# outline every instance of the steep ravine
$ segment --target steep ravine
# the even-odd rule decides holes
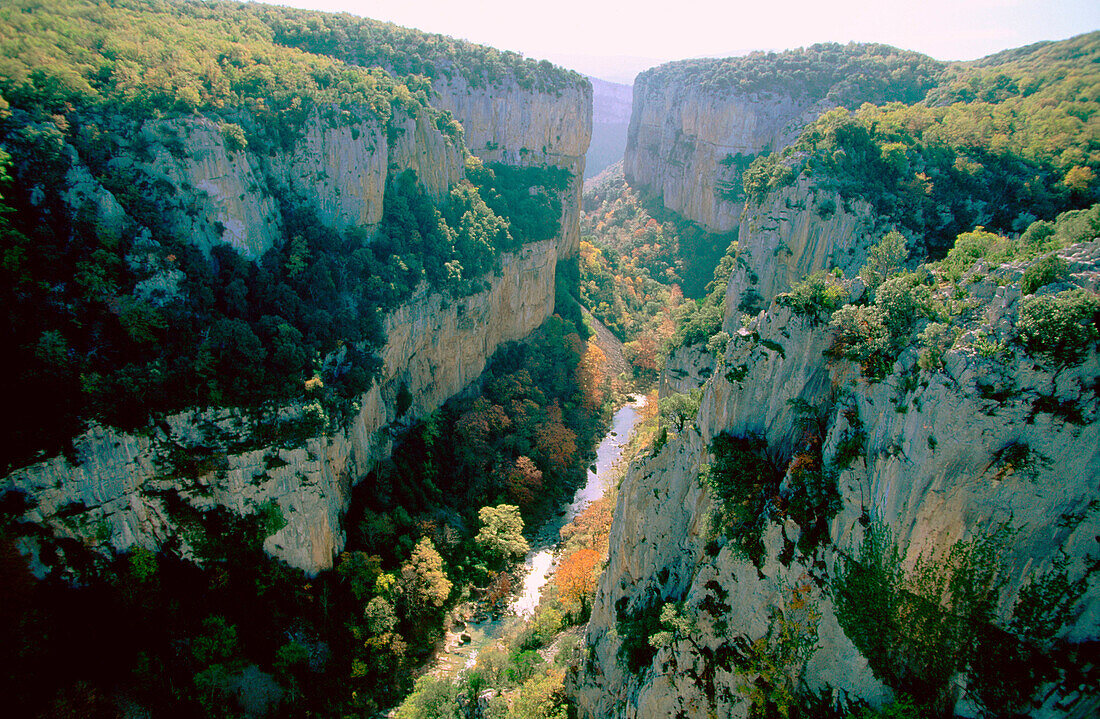
[[[922,558],[943,558],[952,544],[1006,531],[1013,533],[1003,548],[1004,583],[994,618],[1005,623],[1028,580],[1061,567],[1071,580],[1085,577],[1084,590],[1059,638],[1083,648],[1100,638],[1100,594],[1093,568],[1100,517],[1094,509],[1100,482],[1100,404],[1094,391],[1100,367],[1095,347],[1082,363],[1059,368],[1012,347],[995,356],[979,349],[983,333],[1011,341],[1022,297],[1018,284],[1003,285],[976,272],[966,291],[983,309],[978,326],[944,354],[942,370],[918,369],[916,348],[905,350],[883,381],[867,381],[858,365],[821,356],[833,342],[832,328],[773,303],[743,328],[725,318],[733,336],[704,390],[696,422],[628,471],[620,492],[614,520],[609,566],[603,575],[587,636],[588,655],[574,686],[583,717],[747,716],[746,682],[759,681],[751,647],[773,643],[778,624],[810,606],[814,634],[809,654],[783,669],[812,692],[836,692],[880,706],[892,696],[838,620],[835,591],[846,561],[858,556],[869,526],[888,526],[910,572]],[[838,468],[839,510],[828,524],[826,541],[811,552],[795,545],[808,531],[782,510],[764,522],[762,555],[757,567],[709,526],[716,504],[699,475],[717,460],[707,447],[718,433],[763,438],[769,455],[785,473],[779,494],[788,497],[794,480],[789,460],[806,446],[800,407],[820,413],[821,466]],[[633,672],[621,652],[623,622],[670,601],[691,619],[691,629],[653,650],[652,658]],[[1084,659],[1060,690],[1044,687],[1030,713],[1037,716],[1088,716],[1100,706],[1095,690],[1076,691],[1096,670]],[[1100,278],[1099,240],[1062,250],[1073,284],[1094,291]],[[974,688],[959,684],[953,693],[954,712],[976,716]],[[1025,268],[1016,264],[1005,276],[1019,278]],[[841,456],[857,446],[855,461]],[[830,240],[841,247],[851,235]]]
[[[164,492],[176,494],[198,510],[220,505],[248,515],[267,502],[277,502],[288,524],[265,541],[266,551],[311,574],[330,567],[346,541],[341,524],[353,484],[388,453],[399,427],[421,419],[475,380],[498,345],[525,337],[553,312],[556,262],[576,254],[579,240],[579,194],[591,124],[591,92],[587,84],[554,94],[506,84],[498,87],[441,86],[440,102],[469,127],[465,138],[489,161],[564,167],[574,175],[562,197],[561,233],[552,240],[531,243],[502,258],[500,274],[486,278],[487,290],[455,300],[423,285],[384,319],[381,373],[348,425],[331,435],[308,438],[292,446],[265,446],[251,438],[252,428],[236,410],[197,409],[165,418],[145,432],[129,433],[95,425],[75,440],[71,456],[55,456],[15,471],[0,483],[0,491],[24,491],[30,506],[23,519],[44,524],[59,536],[106,543],[121,552],[137,546],[155,549],[172,533],[173,522],[164,505]],[[283,221],[275,192],[290,193],[331,228],[374,227],[382,217],[383,198],[389,174],[412,169],[428,195],[439,200],[464,176],[464,145],[443,134],[426,112],[413,117],[398,110],[388,131],[373,120],[336,124],[315,113],[306,121],[294,147],[277,151],[234,148],[218,124],[198,116],[146,121],[113,161],[160,193],[149,198],[173,232],[188,236],[205,251],[224,242],[252,260],[283,240]],[[90,207],[101,226],[119,228],[126,222],[125,210],[69,149],[72,162],[65,199],[72,208]],[[181,279],[167,270],[148,287],[152,296],[169,302]],[[174,457],[211,449],[226,456],[210,466],[181,467]],[[299,417],[310,409],[295,405],[280,412],[283,418]],[[409,406],[398,409],[398,393],[411,398]]]

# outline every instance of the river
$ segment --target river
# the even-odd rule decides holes
[[[593,501],[603,496],[613,475],[612,470],[621,457],[624,448],[640,417],[640,409],[646,404],[645,396],[640,396],[622,407],[614,414],[611,427],[597,448],[595,461],[588,471],[586,483],[576,491],[570,504],[559,514],[546,521],[530,543],[531,548],[524,561],[525,572],[523,583],[510,603],[507,614],[499,619],[488,617],[479,622],[472,621],[448,633],[443,650],[437,656],[429,672],[439,675],[450,675],[464,668],[472,667],[476,661],[478,652],[501,636],[508,625],[515,621],[529,619],[538,607],[543,589],[553,575],[557,565],[561,529],[574,519]]]

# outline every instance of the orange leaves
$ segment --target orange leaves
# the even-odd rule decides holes
[[[593,549],[583,548],[566,556],[562,561],[554,577],[554,582],[558,589],[562,600],[567,606],[573,604],[584,604],[587,600],[596,590],[597,580],[596,568],[601,560],[601,554]]]
[[[603,403],[606,392],[606,383],[607,379],[605,371],[607,360],[605,353],[599,348],[595,342],[589,342],[577,368],[577,381],[582,391],[585,404],[589,409],[597,411]]]
[[[553,471],[562,472],[569,466],[576,452],[576,434],[565,426],[561,421],[561,409],[556,407],[549,408],[550,419],[539,427],[535,435],[535,443],[539,452]]]

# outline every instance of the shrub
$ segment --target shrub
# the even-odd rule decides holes
[[[225,141],[227,148],[232,152],[237,152],[242,151],[247,148],[248,144],[243,128],[239,125],[235,123],[226,123],[222,122],[217,126]]]
[[[953,247],[940,263],[940,268],[949,279],[956,282],[980,259],[986,259],[994,264],[1011,259],[1015,253],[1014,243],[1007,238],[986,231],[980,226],[973,231],[961,234],[957,236]]]
[[[714,528],[732,541],[735,548],[744,554],[755,564],[759,564],[763,554],[762,534],[770,513],[770,509],[777,497],[782,474],[766,454],[767,445],[760,437],[751,435],[737,437],[723,433],[714,438],[709,451],[716,457],[708,470],[701,473],[701,479],[712,493],[716,506],[713,518]]]
[[[869,249],[867,260],[859,273],[860,278],[871,292],[875,291],[884,281],[904,270],[904,264],[908,256],[905,238],[900,232],[895,230],[884,235],[878,243]]]
[[[968,694],[984,711],[983,716],[1014,716],[1044,683],[1059,678],[1057,634],[1066,623],[1088,584],[1088,576],[1070,582],[1065,566],[1057,564],[1052,570],[1032,576],[1019,594],[1006,625],[995,625],[1006,571],[1001,558],[1006,529],[953,546],[941,557],[922,557],[909,572],[902,569],[903,550],[894,540],[888,527],[873,523],[868,529],[857,559],[846,561],[832,584],[838,622],[866,658],[875,674],[895,691],[921,703],[921,716],[945,711],[954,701],[951,690],[959,675],[965,676]]]
[[[1039,288],[1051,283],[1055,282],[1064,277],[1068,270],[1068,266],[1065,260],[1053,254],[1045,257],[1034,264],[1025,271],[1020,283],[1021,292],[1025,295],[1034,294]]]
[[[636,674],[650,665],[657,649],[649,639],[663,629],[660,618],[662,607],[661,602],[653,602],[629,614],[623,609],[618,610],[616,629],[621,639],[621,644],[617,655],[620,663],[625,664],[629,671]]]
[[[1096,296],[1082,289],[1063,291],[1055,295],[1033,295],[1024,298],[1021,304],[1017,327],[1018,339],[1031,353],[1047,357],[1062,367],[1081,362],[1097,337],[1097,325],[1100,302]]]
[[[848,291],[836,278],[822,270],[809,275],[793,286],[790,292],[779,295],[776,299],[778,304],[788,307],[796,314],[809,318],[812,324],[816,325],[831,316],[834,311],[844,304],[848,297]]]

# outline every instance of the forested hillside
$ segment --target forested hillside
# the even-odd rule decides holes
[[[422,280],[459,298],[482,287],[479,277],[498,268],[500,253],[559,234],[560,193],[570,178],[565,170],[470,164],[467,182],[432,197],[412,173],[388,178],[379,225],[331,231],[295,188],[277,183],[265,189],[282,219],[281,240],[251,264],[223,244],[204,255],[172,217],[173,210],[194,217],[203,210],[194,200],[181,202],[171,178],[148,166],[160,148],[185,159],[189,154],[187,130],[169,119],[204,117],[215,122],[233,158],[257,159],[296,147],[311,122],[358,131],[369,118],[393,140],[407,131],[393,113],[425,117],[463,153],[461,125],[429,104],[430,79],[420,74],[397,79],[378,67],[359,67],[287,46],[287,29],[336,17],[230,3],[97,3],[73,1],[36,9],[33,4],[8,4],[1,12],[3,56],[0,60],[0,138],[5,228],[3,279],[6,343],[14,351],[4,383],[5,394],[33,415],[5,436],[2,463],[8,468],[44,450],[56,451],[91,418],[128,429],[144,424],[149,414],[211,404],[257,407],[265,401],[305,398],[311,378],[326,416],[338,423],[370,382],[381,337],[379,315],[407,298]],[[570,73],[511,56],[498,62],[496,51],[362,20],[351,25],[378,35],[362,48],[392,48],[402,67],[447,60],[475,79],[509,70],[566,83],[577,81]],[[112,198],[66,195],[64,188],[83,168]],[[338,365],[323,359],[345,344],[350,348]],[[103,201],[120,210],[104,217]],[[214,222],[214,233],[225,234],[224,223]]]

